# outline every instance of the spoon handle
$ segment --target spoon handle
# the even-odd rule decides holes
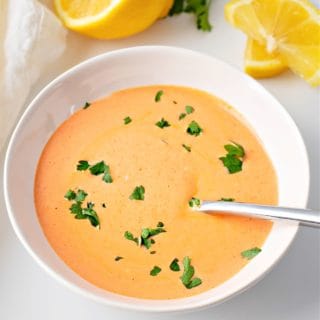
[[[202,201],[201,206],[196,210],[206,212],[210,212],[229,213],[237,215],[246,216],[265,219],[281,219],[300,222],[300,225],[320,228],[320,212],[315,210],[282,207],[263,205],[251,204],[235,202],[219,201]]]

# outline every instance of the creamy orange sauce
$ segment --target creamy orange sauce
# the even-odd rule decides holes
[[[134,297],[156,299],[169,299],[193,295],[217,286],[237,273],[248,261],[241,256],[241,251],[262,246],[272,226],[271,222],[224,215],[214,215],[198,213],[189,209],[188,202],[191,197],[206,199],[234,198],[238,201],[268,204],[277,204],[277,182],[273,167],[264,149],[252,131],[245,125],[240,116],[222,101],[206,93],[189,88],[170,86],[152,86],[123,90],[94,103],[87,109],[81,109],[64,122],[56,131],[47,144],[39,162],[35,182],[35,203],[40,223],[47,238],[54,250],[69,267],[86,280],[106,290]],[[93,202],[101,224],[100,230],[91,226],[88,220],[76,220],[69,210],[71,203],[64,198],[67,189],[84,189],[88,194],[86,201]],[[227,154],[223,147],[232,140],[242,145],[246,153],[241,172],[230,174],[218,158]],[[201,278],[203,284],[191,289],[186,289],[179,278],[182,272],[174,272],[169,269],[170,262],[177,257],[181,263],[184,256],[189,256],[195,269],[195,276]],[[131,231],[136,237],[144,227],[155,227],[159,221],[164,222],[166,231],[154,237],[156,243],[148,250],[124,238],[125,231]],[[92,176],[89,171],[76,171],[78,160],[87,160],[93,164],[102,160],[110,166],[113,183],[102,182],[101,176]],[[145,189],[145,201],[130,200],[129,196],[137,185],[143,185]],[[196,120],[204,131],[197,137],[187,134],[186,129],[192,120]],[[188,104],[196,110],[181,120],[177,119]],[[164,117],[172,126],[161,129],[154,124]],[[150,276],[150,270],[156,265],[163,270],[156,276]],[[155,94],[159,89],[164,92],[159,102],[155,102]],[[125,125],[123,118],[131,116],[132,123]],[[185,150],[181,144],[191,146],[191,153]],[[116,256],[124,257],[119,261],[115,261]]]

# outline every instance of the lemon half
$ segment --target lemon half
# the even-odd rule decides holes
[[[77,32],[93,37],[103,39],[112,39],[126,37],[142,31],[154,23],[157,19],[166,15],[171,7],[173,0],[99,0],[55,0],[54,2],[56,11],[66,27]]]

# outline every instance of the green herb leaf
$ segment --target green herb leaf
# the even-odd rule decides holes
[[[184,10],[184,1],[186,0],[175,0],[172,7],[171,8],[169,12],[169,16],[171,16],[182,13]]]
[[[232,202],[234,201],[234,198],[223,198],[223,197],[218,201]]]
[[[193,13],[196,17],[197,28],[203,31],[211,31],[212,27],[209,21],[209,14],[210,0],[186,0],[187,4],[184,11],[186,12]]]
[[[191,152],[191,147],[184,144],[182,144],[183,147],[186,151]]]
[[[87,170],[90,166],[88,162],[89,161],[83,160],[79,160],[78,164],[77,165],[77,170],[79,171],[83,171]]]
[[[224,146],[225,150],[227,151],[229,155],[235,155],[233,156],[243,157],[245,156],[245,152],[243,147],[240,145],[234,142],[233,141],[233,146],[232,144],[228,144]]]
[[[196,19],[197,28],[204,31],[211,31],[212,27],[209,21],[209,9],[211,2],[211,0],[175,0],[172,7],[169,12],[169,16],[171,16],[182,13],[183,12],[189,13],[193,13],[195,15]]]
[[[77,203],[73,203],[69,209],[72,214],[81,215],[82,213],[82,204],[78,202]]]
[[[200,207],[201,203],[200,199],[193,197],[189,200],[189,206],[192,208],[196,207]]]
[[[159,221],[157,225],[158,228],[160,228],[164,227],[164,223],[160,221]]]
[[[150,254],[156,254],[156,251],[150,251]]]
[[[128,240],[135,242],[137,244],[139,244],[139,241],[137,237],[134,237],[132,233],[128,231],[127,230],[124,234],[124,237]]]
[[[155,124],[157,125],[157,126],[162,129],[166,127],[170,127],[170,123],[166,120],[163,118]]]
[[[76,194],[76,196],[74,200],[77,202],[83,202],[88,194],[83,190],[81,189],[79,189]]]
[[[242,252],[241,251],[241,255],[244,259],[245,258],[249,260],[253,258],[257,255],[262,251],[260,248],[256,247],[249,249]]]
[[[64,196],[66,199],[70,201],[75,199],[76,198],[76,194],[73,190],[69,189]]]
[[[190,258],[186,256],[183,260],[183,264],[184,270],[182,275],[180,278],[183,284],[186,286],[190,283],[192,276],[193,278],[194,272],[194,268],[195,267],[191,266],[191,262]]]
[[[202,284],[202,280],[199,278],[195,278],[191,280],[186,286],[187,289],[191,289]]]
[[[99,218],[95,210],[93,210],[94,205],[92,202],[88,202],[87,205],[87,207],[82,210],[82,214],[90,221],[91,225],[95,227],[100,226],[100,223]]]
[[[141,237],[144,239],[147,239],[150,234],[149,228],[143,228],[141,233]]]
[[[113,180],[110,173],[110,167],[107,165],[106,165],[104,161],[101,161],[91,166],[90,167],[89,169],[92,175],[99,175],[103,174],[102,180],[107,183],[112,183],[113,181]]]
[[[188,134],[196,136],[201,135],[199,134],[203,131],[202,129],[196,121],[192,121],[189,125],[186,131],[187,131]]]
[[[169,267],[170,267],[171,270],[176,272],[179,271],[180,271],[180,267],[178,263],[179,261],[176,257],[171,263]]]
[[[104,203],[102,203],[102,207],[105,208],[106,208],[106,204]]]
[[[182,276],[180,278],[185,287],[188,289],[194,288],[202,283],[201,279],[197,278],[192,279],[192,278],[194,275],[194,268],[191,264],[191,260],[187,255],[183,260],[183,266],[184,268]]]
[[[126,125],[130,123],[131,121],[132,123],[132,119],[128,116],[123,119],[124,120],[124,124]]]
[[[85,101],[85,106],[84,104],[83,109],[87,109],[91,104],[92,103],[86,102]]]
[[[191,106],[187,105],[185,108],[187,114],[190,114],[194,112],[194,108]]]
[[[223,163],[223,165],[227,168],[229,173],[232,174],[242,171],[242,167],[243,161],[238,158],[234,155],[227,154],[225,157],[221,157],[219,158]]]
[[[230,174],[236,173],[242,171],[243,157],[245,156],[245,152],[243,147],[239,144],[233,142],[233,145],[229,144],[225,145],[224,147],[227,152],[226,156],[222,157],[219,158],[227,169]]]
[[[151,277],[152,276],[156,276],[161,272],[161,268],[157,266],[154,266],[152,270],[150,272]]]
[[[121,260],[122,259],[124,258],[120,256],[116,256],[114,260],[117,261]]]
[[[82,204],[88,194],[84,191],[84,190],[80,189],[76,192],[69,190],[65,196],[65,197],[68,196],[68,200],[72,200],[75,201],[71,206],[69,209],[71,213],[75,215],[75,219],[88,219],[93,227],[100,227],[100,223],[99,218],[95,210],[93,210],[94,205],[92,202],[88,202],[86,208],[82,208]]]
[[[107,165],[106,164],[104,174],[102,180],[107,183],[112,183],[113,181],[113,180],[110,173],[110,167]]]
[[[179,116],[179,120],[181,120],[185,118],[187,114],[185,113],[181,113]]]
[[[155,96],[155,102],[159,102],[160,101],[163,94],[164,93],[163,90],[161,90],[157,92]]]
[[[132,193],[129,198],[129,199],[134,200],[144,200],[145,188],[141,185],[136,187],[135,187],[134,191]]]
[[[91,166],[90,169],[89,169],[92,175],[99,175],[104,173],[105,172],[105,168],[106,166],[104,162],[105,161],[101,161]]]

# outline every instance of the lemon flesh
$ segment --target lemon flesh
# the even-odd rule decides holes
[[[225,7],[225,14],[226,18],[230,23],[244,32],[251,38],[264,47],[269,54],[279,54],[283,60],[294,72],[298,74],[312,85],[320,85],[320,19],[319,10],[306,0],[231,0]]]
[[[267,49],[256,41],[248,37],[245,53],[244,68],[246,73],[256,78],[265,78],[274,76],[279,74],[287,69],[285,62],[281,55],[277,52],[272,53],[268,53]]]
[[[56,0],[54,1],[56,12],[66,27],[74,31],[93,37],[101,39],[112,39],[126,37],[142,31],[155,22],[158,18],[167,14],[172,4],[172,0],[158,0],[156,1],[144,0]]]

